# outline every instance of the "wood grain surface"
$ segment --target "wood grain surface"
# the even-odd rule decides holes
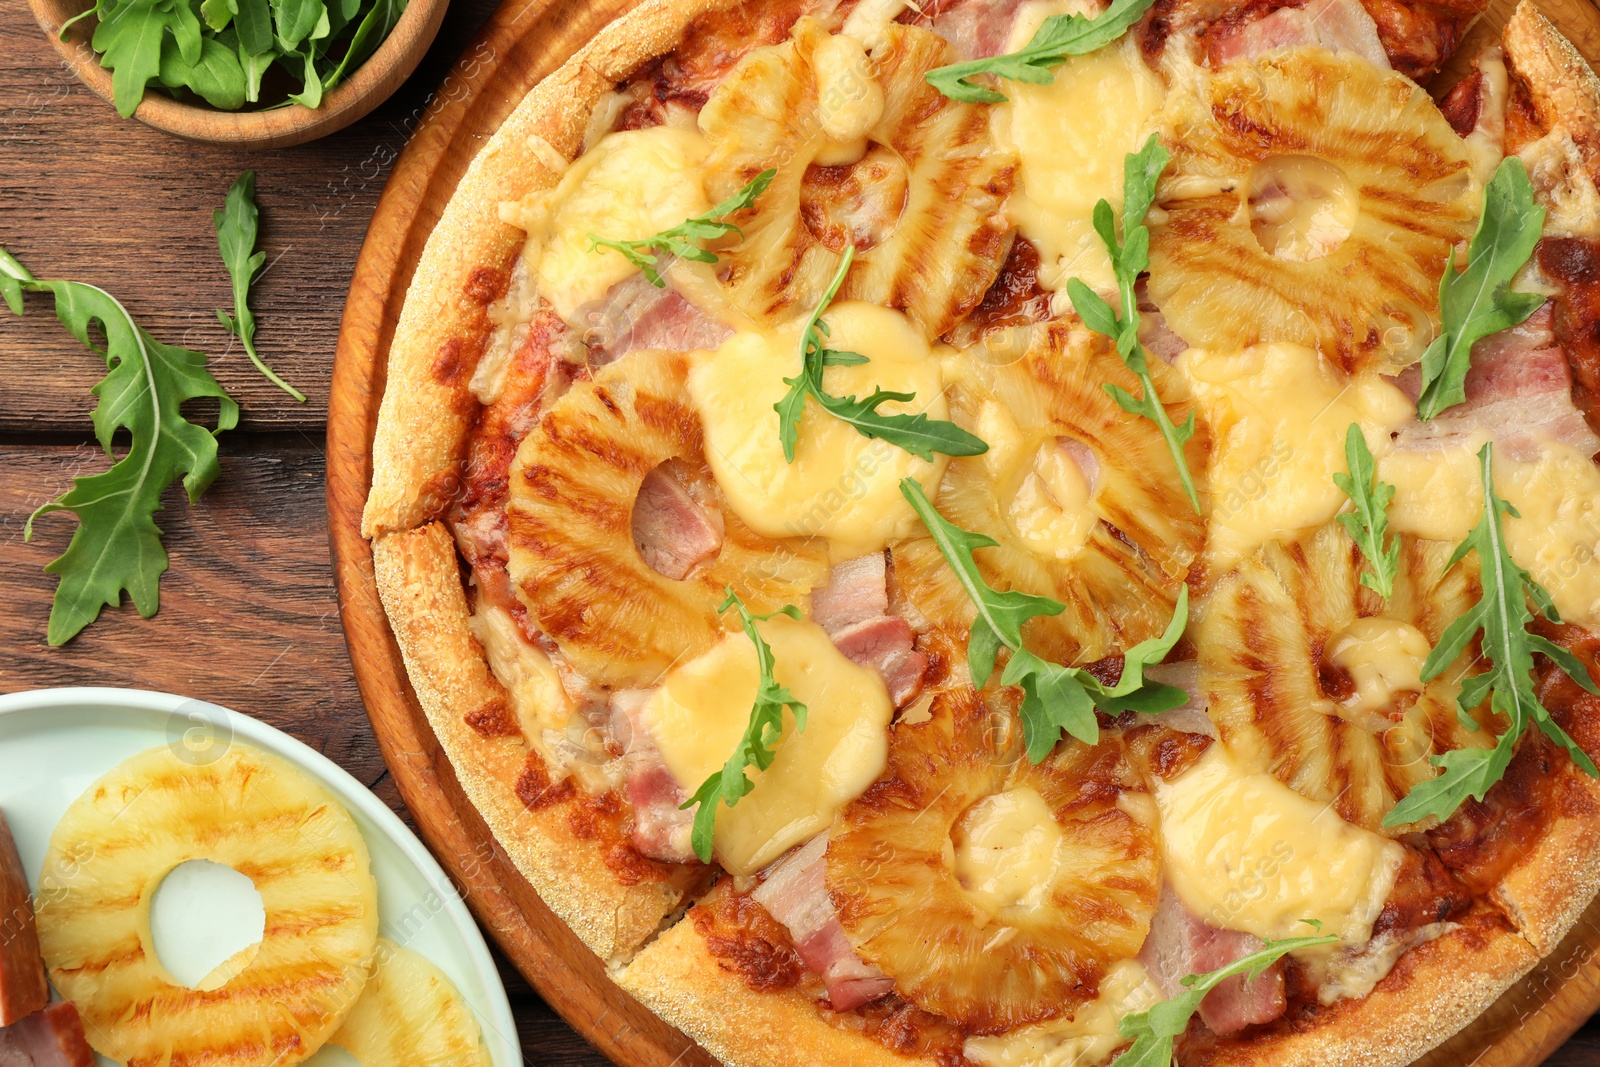
[[[367,119],[326,140],[287,151],[251,152],[191,145],[123,120],[64,69],[20,0],[0,4],[0,242],[42,276],[67,276],[104,284],[158,337],[209,352],[215,374],[243,406],[243,429],[222,438],[223,477],[193,508],[171,493],[159,517],[172,558],[158,617],[142,621],[130,608],[109,612],[70,647],[50,650],[42,639],[54,582],[41,568],[67,545],[74,520],[65,515],[42,519],[32,544],[20,538],[26,514],[67,487],[73,474],[101,470],[108,462],[93,443],[87,416],[101,367],[57,325],[46,303],[31,298],[24,320],[0,313],[0,692],[56,685],[122,685],[171,690],[226,704],[286,730],[333,758],[410,820],[366,719],[340,625],[329,555],[323,477],[327,401],[340,315],[366,227],[397,157],[433,103],[462,99],[475,64],[488,64],[492,52],[473,36],[496,5],[490,0],[456,0],[426,61],[404,89]],[[210,214],[240,169],[258,170],[264,246],[272,263],[255,296],[261,352],[311,399],[300,406],[259,378],[212,313],[230,297],[212,237]],[[1536,1005],[1588,992],[1568,979],[1583,972],[1600,937],[1593,914],[1578,937],[1536,975],[1522,1004],[1507,1003],[1489,1021],[1499,1034],[1544,1049],[1564,1035],[1544,1029]],[[601,1065],[606,1059],[553,1013],[508,962],[500,960],[530,1065]],[[1546,1062],[1561,1067],[1600,1067],[1600,1024],[1583,1028]],[[1474,1063],[1480,1050],[1452,1044],[1437,1067]],[[620,1017],[597,1021],[626,1044]],[[506,52],[516,62],[530,62],[531,51]],[[448,74],[459,57],[465,73]]]

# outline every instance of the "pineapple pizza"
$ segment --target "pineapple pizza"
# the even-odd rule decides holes
[[[639,1000],[730,1065],[1400,1065],[1473,1020],[1562,940],[1600,884],[1600,80],[1530,1],[1456,57],[1483,0],[646,0],[530,91],[468,169],[422,255],[390,350],[365,520],[383,601],[416,693],[464,790],[530,883]]]

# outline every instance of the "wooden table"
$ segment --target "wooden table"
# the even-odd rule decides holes
[[[57,324],[46,301],[30,297],[26,319],[0,314],[0,692],[64,685],[116,685],[168,690],[225,704],[286,730],[336,760],[406,817],[377,749],[351,674],[329,568],[323,482],[326,400],[338,325],[351,270],[384,180],[432,94],[453,91],[449,72],[496,0],[456,0],[438,40],[411,82],[366,120],[319,143],[275,152],[246,152],[187,144],[122,119],[63,68],[20,0],[0,4],[0,243],[40,276],[88,280],[109,289],[159,338],[210,353],[212,371],[243,408],[241,428],[222,437],[222,478],[193,508],[174,490],[159,517],[173,565],[162,584],[162,611],[147,622],[129,608],[109,612],[66,649],[50,649],[43,639],[54,582],[41,568],[65,548],[75,524],[70,514],[42,519],[31,545],[21,539],[27,514],[68,487],[72,475],[106,467],[89,428],[90,390],[104,368]],[[299,405],[260,378],[211,310],[230,303],[229,283],[216,254],[210,214],[240,170],[256,169],[269,269],[254,293],[260,352],[311,399]],[[605,1062],[501,962],[528,1062],[552,1067]],[[1562,1067],[1600,1067],[1600,1020],[1587,1026],[1548,1063]]]

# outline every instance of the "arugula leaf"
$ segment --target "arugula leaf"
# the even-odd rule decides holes
[[[858,353],[829,349],[824,344],[830,328],[822,319],[848,273],[855,254],[854,246],[848,246],[832,281],[801,333],[801,371],[796,377],[782,379],[791,389],[773,408],[779,413],[779,434],[786,461],[793,463],[806,398],[810,397],[828,413],[852,426],[859,434],[870,439],[881,439],[927,461],[937,452],[956,457],[986,453],[988,444],[954,423],[930,419],[924,412],[887,414],[878,410],[885,403],[914,401],[915,393],[887,391],[878,386],[867,398],[833,396],[824,389],[823,372],[827,366],[856,366],[870,361]]]
[[[1421,360],[1423,387],[1416,406],[1420,419],[1428,420],[1465,399],[1464,382],[1469,369],[1471,348],[1477,340],[1523,322],[1544,303],[1544,295],[1509,291],[1509,284],[1530,257],[1542,233],[1546,210],[1534,203],[1532,187],[1523,162],[1513,155],[1503,160],[1485,190],[1484,210],[1470,244],[1467,269],[1458,273],[1449,261],[1440,282],[1439,297],[1443,332],[1426,349]]]
[[[1140,150],[1125,157],[1124,174],[1123,242],[1118,242],[1112,208],[1103,198],[1096,205],[1092,221],[1108,250],[1119,289],[1121,316],[1078,278],[1068,280],[1067,291],[1079,316],[1090,329],[1112,339],[1125,366],[1138,377],[1142,395],[1138,398],[1111,382],[1103,386],[1124,411],[1151,419],[1157,426],[1168,447],[1188,499],[1198,514],[1202,510],[1184,452],[1184,444],[1194,435],[1195,419],[1193,411],[1182,427],[1174,425],[1157,395],[1149,370],[1148,357],[1138,338],[1140,320],[1135,289],[1138,277],[1148,266],[1149,232],[1143,221],[1154,199],[1156,182],[1171,157],[1153,133]]]
[[[135,323],[121,303],[101,289],[79,282],[38,279],[11,255],[0,248],[0,287],[13,311],[21,313],[21,291],[49,292],[54,296],[57,316],[80,341],[102,354],[109,372],[93,390],[99,402],[91,415],[97,438],[109,456],[117,429],[128,429],[132,438],[126,454],[104,473],[78,478],[66,494],[38,508],[26,522],[23,539],[31,541],[33,522],[42,515],[61,510],[75,511],[80,522],[65,553],[45,568],[60,577],[46,634],[51,645],[63,645],[97,617],[103,605],[119,606],[125,589],[143,617],[151,617],[159,608],[159,579],[169,563],[153,518],[164,489],[180,477],[192,504],[219,474],[216,436],[237,425],[238,407],[206,369],[204,354],[159,343]],[[185,401],[215,397],[221,406],[214,432],[186,420],[179,409]],[[89,331],[97,322],[106,342],[104,350],[97,349]]]
[[[269,0],[230,0],[235,12],[234,23],[238,36],[238,44],[242,54],[257,55],[271,52],[274,43]]]
[[[1336,943],[1339,939],[1334,934],[1264,942],[1264,947],[1223,967],[1202,975],[1189,975],[1182,979],[1186,991],[1147,1010],[1127,1015],[1119,1023],[1119,1034],[1135,1041],[1111,1063],[1111,1067],[1172,1067],[1174,1056],[1174,1040],[1185,1032],[1191,1019],[1208,993],[1225,980],[1240,975],[1256,978],[1276,961],[1294,950]]]
[[[998,546],[992,537],[958,528],[936,511],[918,481],[907,477],[899,483],[902,494],[916,512],[978,612],[969,632],[968,665],[974,684],[981,688],[989,682],[1001,646],[1011,652],[1000,683],[1022,687],[1024,696],[1020,713],[1028,759],[1037,764],[1047,757],[1065,732],[1089,745],[1098,742],[1097,708],[1112,715],[1127,710],[1158,712],[1183,706],[1189,695],[1180,688],[1144,680],[1144,668],[1162,661],[1184,632],[1188,615],[1187,586],[1181,587],[1172,618],[1162,636],[1137,643],[1125,653],[1123,670],[1117,684],[1107,687],[1084,669],[1067,667],[1044,660],[1024,647],[1021,627],[1034,617],[1060,615],[1065,606],[1052,599],[1015,590],[997,591],[988,585],[974,559],[975,549]]]
[[[926,81],[947,97],[968,103],[998,103],[1007,99],[1003,94],[976,84],[969,79],[981,73],[1036,84],[1049,84],[1054,80],[1051,68],[1071,56],[1087,54],[1115,41],[1143,16],[1154,0],[1114,0],[1108,8],[1092,18],[1077,13],[1052,15],[1045,20],[1026,47],[1014,53],[953,64],[933,69],[926,74]]]
[[[769,169],[761,172],[731,197],[699,215],[691,217],[677,226],[639,240],[619,240],[588,234],[591,252],[603,247],[617,251],[642,272],[655,287],[664,288],[665,284],[657,269],[659,258],[648,250],[654,249],[669,256],[705,263],[716,263],[717,255],[702,247],[701,242],[718,239],[730,233],[743,235],[738,226],[721,220],[726,216],[749,207],[770,184],[777,170]]]
[[[313,34],[318,25],[327,15],[322,0],[271,0],[277,43],[282,52],[289,53],[298,49],[302,42]]]
[[[1377,479],[1373,458],[1359,424],[1352,422],[1348,428],[1345,447],[1348,474],[1333,474],[1335,485],[1351,499],[1355,511],[1336,515],[1336,519],[1346,530],[1365,556],[1372,569],[1361,572],[1360,583],[1386,599],[1390,597],[1399,565],[1400,542],[1397,536],[1385,547],[1387,524],[1387,508],[1395,493],[1395,487]]]
[[[775,747],[782,738],[786,707],[793,715],[797,732],[806,729],[807,708],[786,688],[777,684],[774,675],[774,658],[770,648],[755,627],[755,622],[770,619],[780,613],[799,620],[801,612],[791,604],[769,614],[754,617],[729,587],[719,612],[737,609],[744,631],[755,647],[760,673],[759,686],[745,733],[722,769],[708,777],[694,794],[679,807],[684,810],[697,805],[691,836],[693,850],[702,863],[710,863],[714,842],[714,823],[718,799],[730,808],[755,788],[744,769],[752,765],[759,771],[767,770],[775,758]]]
[[[305,395],[283,381],[257,354],[253,340],[255,321],[248,304],[249,285],[265,264],[266,253],[255,251],[259,225],[259,211],[254,201],[255,171],[244,171],[228,191],[223,208],[213,211],[213,218],[220,254],[231,279],[235,313],[231,316],[223,309],[215,309],[223,326],[240,339],[249,359],[266,378],[298,401],[305,402]]]
[[[216,40],[208,38],[199,44],[199,57],[191,62],[170,41],[163,45],[159,81],[168,88],[185,87],[198,94],[214,107],[230,111],[242,106],[246,99],[246,85],[245,74],[237,53]]]
[[[367,59],[388,36],[398,22],[405,9],[405,0],[375,0],[374,6],[368,11],[355,30],[344,56],[325,82],[325,88],[330,90],[342,82],[349,72]]]
[[[169,29],[172,17],[158,0],[135,0],[112,13],[103,11],[91,40],[92,49],[102,54],[101,65],[113,70],[113,100],[119,114],[125,118],[132,116],[141,100],[146,85],[159,76],[163,41]]]
[[[1468,796],[1481,801],[1490,787],[1504,775],[1519,738],[1533,724],[1568,752],[1571,760],[1591,776],[1600,777],[1594,762],[1555,721],[1539,701],[1534,688],[1534,653],[1544,654],[1586,691],[1600,696],[1600,689],[1574,655],[1525,627],[1533,620],[1527,606],[1530,598],[1549,622],[1561,622],[1548,593],[1512,558],[1503,538],[1501,515],[1519,517],[1516,508],[1493,492],[1492,444],[1485,444],[1480,454],[1485,509],[1477,525],[1450,557],[1445,570],[1461,561],[1470,550],[1478,555],[1483,593],[1475,607],[1449,625],[1422,666],[1421,679],[1427,683],[1442,674],[1482,630],[1482,648],[1491,668],[1463,680],[1458,700],[1458,715],[1465,726],[1478,727],[1468,714],[1488,696],[1491,709],[1509,720],[1509,727],[1490,749],[1462,748],[1434,756],[1431,761],[1444,772],[1416,786],[1384,819],[1385,827],[1411,823],[1432,815],[1447,820]]]

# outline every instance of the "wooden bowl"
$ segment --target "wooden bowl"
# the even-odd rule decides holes
[[[148,125],[189,140],[254,148],[278,148],[304,143],[348,126],[376,108],[415,70],[440,27],[449,0],[411,0],[399,21],[377,50],[341,84],[325,95],[319,109],[293,104],[272,110],[231,112],[177,101],[152,85],[132,117]],[[88,18],[71,26],[64,41],[60,32],[66,22],[92,6],[92,0],[28,0],[35,17],[68,66],[91,89],[109,103],[113,101],[113,76],[90,46],[95,20]]]

